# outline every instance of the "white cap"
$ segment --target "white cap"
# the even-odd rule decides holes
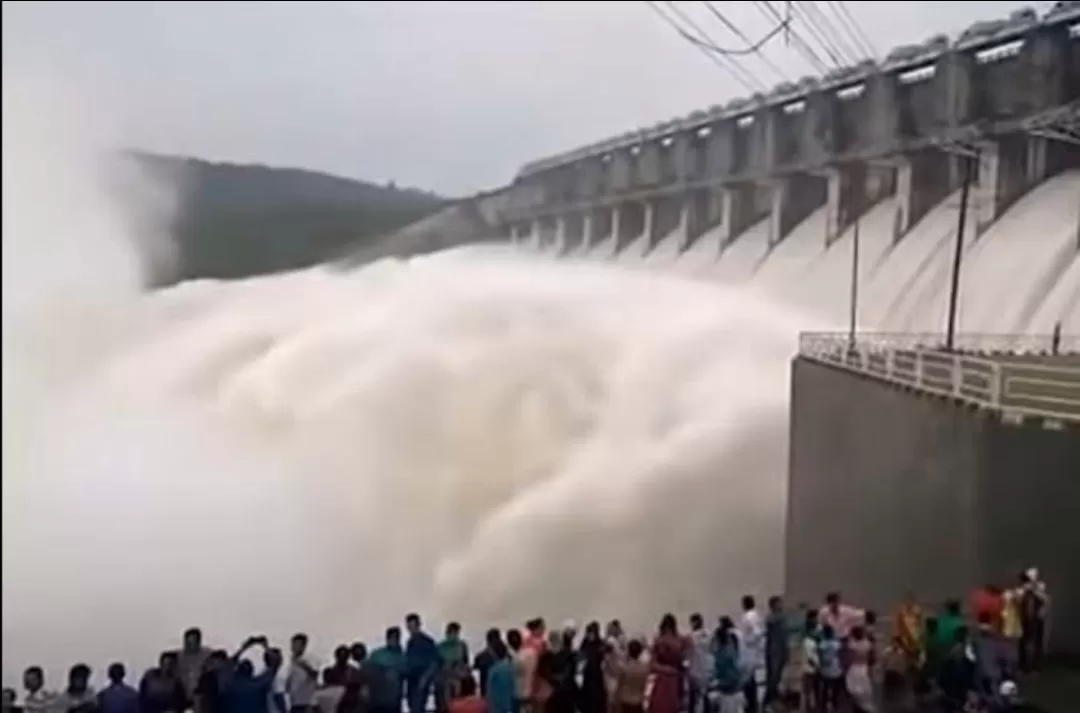
[[[1015,698],[1018,694],[1018,686],[1014,681],[1006,680],[1000,684],[999,691],[999,695],[1004,698]]]

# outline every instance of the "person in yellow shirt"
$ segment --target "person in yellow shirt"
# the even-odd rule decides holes
[[[907,593],[894,614],[894,626],[897,643],[909,662],[910,668],[914,670],[921,667],[924,655],[925,633],[925,614],[912,593]]]

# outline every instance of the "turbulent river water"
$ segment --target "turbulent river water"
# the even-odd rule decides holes
[[[325,268],[236,282],[197,282],[146,293],[139,274],[148,254],[161,255],[143,212],[119,203],[97,161],[96,142],[61,125],[67,113],[13,99],[5,81],[3,175],[3,651],[5,685],[32,660],[58,672],[73,660],[148,662],[186,626],[200,623],[215,643],[231,645],[253,630],[279,636],[306,629],[323,652],[339,641],[375,636],[409,610],[423,610],[437,627],[452,616],[474,630],[488,624],[513,624],[539,612],[553,619],[619,616],[644,632],[665,611],[729,611],[743,592],[770,593],[780,587],[789,362],[804,318],[756,296],[685,277],[582,262],[559,262],[506,249],[470,247],[410,260],[387,260],[348,271]]]

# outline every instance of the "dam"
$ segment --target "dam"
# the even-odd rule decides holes
[[[1012,387],[1055,328],[1070,351],[1078,333],[1077,5],[1061,2],[1043,16],[1027,13],[893,52],[881,62],[836,72],[526,166],[511,184],[453,206],[398,233],[343,271],[324,267],[239,281],[199,281],[146,293],[139,283],[128,227],[76,152],[57,151],[38,110],[26,112],[17,152],[5,152],[5,249],[28,241],[34,250],[9,252],[5,286],[23,300],[5,300],[4,608],[5,679],[32,660],[58,671],[73,650],[93,661],[148,661],[183,628],[198,622],[224,643],[260,630],[280,640],[302,627],[322,646],[346,636],[374,640],[409,608],[477,631],[542,613],[554,620],[620,617],[637,631],[652,631],[658,611],[725,613],[747,592],[817,599],[823,570],[853,596],[884,606],[904,580],[932,599],[981,577],[1006,577],[1034,548],[1062,607],[1080,610],[1060,540],[1071,541],[1075,439],[1066,418],[1042,418],[1047,394]],[[964,357],[940,357],[958,237],[961,250],[957,319]],[[867,507],[835,506],[846,522],[814,538],[821,505],[859,496]],[[848,544],[880,519],[899,531],[832,554],[822,544]],[[953,548],[940,554],[917,536],[927,513]],[[116,570],[143,573],[121,587],[100,573],[102,552]],[[25,258],[47,253],[67,257],[62,276]],[[885,580],[875,557],[910,557]],[[38,517],[44,492],[52,517]],[[848,342],[852,305],[858,330]]]
[[[685,275],[708,283],[743,286],[803,311],[816,327],[837,331],[806,334],[792,363],[784,591],[796,601],[814,601],[831,586],[882,609],[909,588],[933,603],[987,581],[1009,584],[1022,568],[1038,564],[1055,588],[1061,608],[1052,645],[1060,651],[1080,652],[1080,583],[1067,543],[1080,538],[1076,474],[1080,472],[1080,84],[1080,2],[1058,2],[1042,16],[1026,10],[1000,21],[977,23],[955,38],[936,36],[919,45],[896,47],[883,60],[839,70],[590,144],[524,165],[511,184],[469,206],[477,221],[472,230],[560,262],[610,262],[649,273]],[[955,296],[959,356],[942,353],[951,296]],[[429,231],[429,247],[441,249],[456,238]]]
[[[459,204],[358,255],[358,259],[432,251],[475,240],[504,241],[557,258],[611,261],[641,269],[657,269],[760,290],[803,308],[837,328],[848,325],[852,276],[857,277],[859,327],[891,331],[942,331],[960,213],[966,213],[957,329],[964,332],[1048,333],[1060,322],[1065,333],[1080,333],[1080,13],[1077,2],[1058,2],[1041,16],[1028,9],[998,21],[976,23],[954,38],[938,35],[921,44],[893,48],[883,60],[840,69],[630,132],[524,165],[509,185]],[[969,196],[960,210],[965,175],[969,180]]]

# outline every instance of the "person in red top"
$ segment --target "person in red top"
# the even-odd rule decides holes
[[[683,681],[684,663],[687,657],[687,643],[685,638],[679,635],[675,617],[671,614],[666,614],[662,620],[652,648],[651,664],[654,681],[648,700],[647,713],[676,713],[680,710]]]
[[[545,622],[542,618],[535,618],[526,623],[526,633],[523,643],[523,648],[534,651],[538,657],[545,650],[547,643],[546,638],[547,638]]]
[[[1004,596],[1001,589],[993,585],[986,585],[973,592],[970,598],[970,606],[972,614],[976,621],[986,618],[991,622],[994,630],[1001,633],[1003,613],[1005,604]]]
[[[476,682],[472,676],[467,676],[460,681],[459,696],[448,703],[448,713],[488,713],[488,702],[478,694]]]

